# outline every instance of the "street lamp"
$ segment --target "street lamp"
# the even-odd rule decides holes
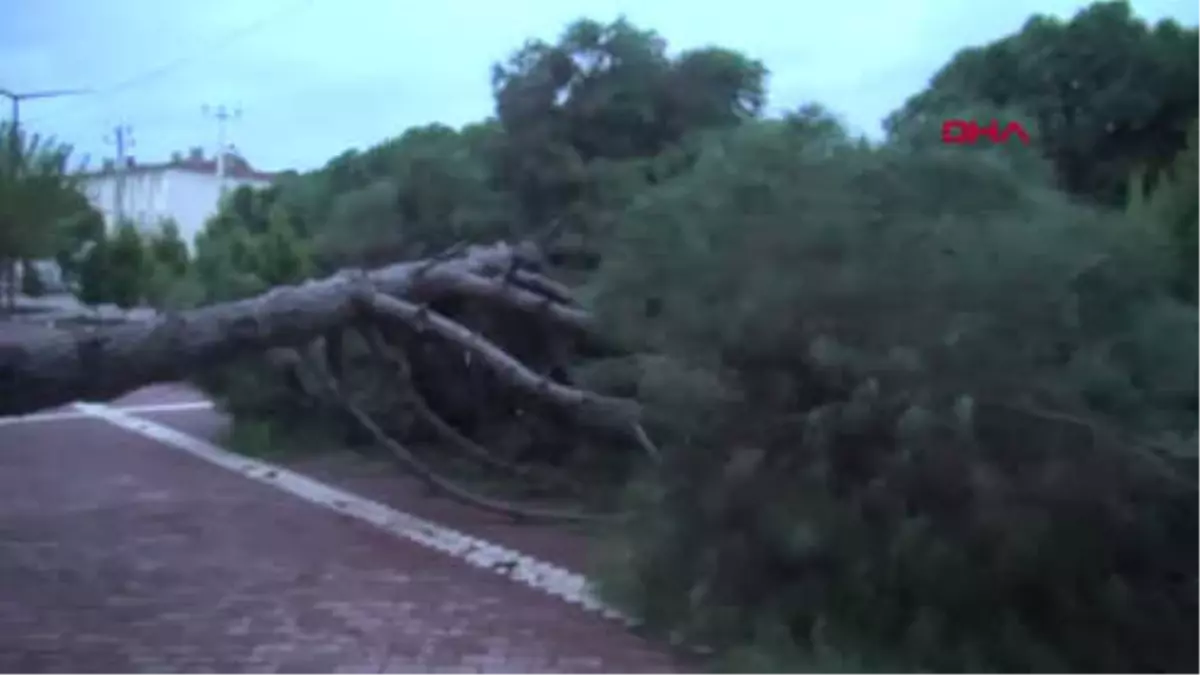
[[[0,96],[8,98],[11,102],[12,120],[10,130],[10,151],[13,161],[13,171],[17,170],[21,161],[21,153],[19,132],[20,118],[20,101],[62,97],[90,93],[90,90],[80,89],[48,90],[18,93],[0,87]]]

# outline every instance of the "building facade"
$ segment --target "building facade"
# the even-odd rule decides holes
[[[194,250],[194,237],[202,231],[207,220],[217,213],[222,193],[244,186],[259,188],[269,186],[276,175],[256,170],[240,156],[229,152],[224,159],[224,178],[219,177],[217,158],[205,158],[201,149],[194,147],[187,156],[177,153],[167,162],[155,164],[140,164],[130,157],[122,171],[111,161],[106,162],[101,170],[84,174],[82,188],[91,204],[103,214],[107,227],[112,228],[121,214],[138,228],[148,232],[156,230],[165,219],[174,220],[190,250]]]

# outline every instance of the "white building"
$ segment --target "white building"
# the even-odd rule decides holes
[[[232,153],[226,154],[224,165],[225,180],[219,179],[216,158],[204,158],[202,149],[193,148],[187,158],[176,152],[168,163],[140,164],[129,157],[124,171],[120,172],[110,159],[101,170],[83,174],[83,190],[94,207],[103,213],[107,227],[113,227],[119,212],[141,229],[152,232],[165,218],[177,222],[181,237],[193,249],[195,235],[202,231],[207,220],[217,213],[222,193],[243,186],[259,188],[270,185],[275,174],[255,170],[241,157]],[[118,207],[117,198],[123,192],[123,208]],[[124,191],[118,191],[119,181],[123,181]]]

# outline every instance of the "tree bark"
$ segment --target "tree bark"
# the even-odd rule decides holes
[[[297,286],[279,287],[257,297],[157,317],[148,321],[102,328],[84,336],[61,332],[45,338],[26,336],[0,343],[0,416],[26,413],[81,399],[104,400],[154,382],[170,381],[238,355],[307,342],[317,336],[361,318],[359,301],[378,293],[427,301],[448,294],[475,294],[527,310],[536,308],[546,315],[533,293],[505,286],[497,277],[516,262],[532,258],[530,252],[503,243],[484,247],[470,247],[454,258],[401,263],[370,272],[348,271]],[[563,320],[578,328],[586,324],[586,316],[557,304]]]

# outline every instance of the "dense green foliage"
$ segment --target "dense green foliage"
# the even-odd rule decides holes
[[[716,47],[670,56],[661,37],[626,23],[574,23],[555,44],[530,42],[494,70],[496,118],[458,130],[429,125],[260,191],[237,190],[200,238],[190,278],[198,301],[229,299],[347,265],[372,265],[429,253],[455,242],[522,236],[556,222],[565,225],[552,257],[627,356],[597,361],[575,357],[572,375],[585,384],[644,401],[667,466],[622,468],[630,505],[642,511],[636,526],[614,534],[606,586],[613,597],[657,627],[710,643],[742,670],[898,668],[909,670],[1188,670],[1196,667],[1197,599],[1196,60],[1196,30],[1139,21],[1122,2],[1097,3],[1067,22],[1034,16],[1019,34],[962,52],[888,120],[884,144],[853,137],[819,105],[767,120],[762,63]],[[234,399],[235,414],[313,416],[290,390],[252,362],[208,378],[207,385]],[[1036,139],[1032,146],[940,147],[938,129],[945,116],[1022,120]],[[405,412],[386,388],[355,393],[393,422]],[[417,371],[439,354],[413,355]],[[507,347],[544,351],[510,338]]]
[[[535,226],[555,218],[566,218],[586,233],[601,225],[592,218],[594,173],[610,163],[656,157],[700,130],[732,127],[759,114],[765,102],[763,65],[735,52],[718,48],[687,51],[671,59],[666,54],[666,42],[659,36],[619,20],[608,26],[584,20],[570,26],[556,45],[533,40],[493,71],[497,116],[505,138],[499,145],[496,174],[500,183],[519,199],[521,221]]]
[[[1197,123],[1193,120],[1185,148],[1178,154],[1172,165],[1159,172],[1153,186],[1143,190],[1147,177],[1143,170],[1133,175],[1134,189],[1130,191],[1127,210],[1131,217],[1145,224],[1169,251],[1175,269],[1171,279],[1176,294],[1195,303],[1197,298],[1197,228],[1200,217],[1198,210],[1198,190],[1200,186],[1200,175],[1197,170],[1197,155],[1200,149],[1197,143]]]
[[[256,194],[239,190],[209,228],[223,233],[236,221],[254,236],[264,232],[272,205],[279,205],[296,235],[313,240],[315,261],[326,271],[345,264],[373,264],[435,250],[460,241],[489,241],[537,229],[556,219],[569,220],[572,234],[590,234],[603,227],[608,206],[629,196],[628,183],[650,183],[680,161],[677,148],[691,133],[733,126],[758,114],[763,104],[764,66],[735,52],[714,48],[692,51],[669,59],[662,39],[620,20],[608,26],[582,20],[568,29],[558,44],[531,42],[493,72],[498,118],[456,130],[437,124],[410,130],[365,152],[347,151],[318,172],[284,178],[275,188]]]
[[[1077,206],[999,162],[989,164],[955,150],[866,149],[827,129],[762,124],[726,137],[701,154],[692,172],[646,193],[627,213],[597,278],[600,318],[626,340],[671,357],[644,371],[638,394],[658,411],[671,462],[638,497],[644,509],[615,589],[643,614],[712,644],[816,642],[819,667],[936,670],[1169,670],[1194,659],[1196,538],[1194,446],[1187,460],[1132,440],[1128,433],[1195,433],[1196,312],[1169,299],[1133,224]],[[946,198],[948,179],[963,187],[963,200]]]
[[[942,118],[962,105],[981,103],[1023,111],[1037,121],[1036,142],[1054,165],[1059,184],[1065,190],[1115,207],[1122,204],[1131,172],[1142,167],[1154,172],[1168,165],[1182,145],[1197,108],[1198,50],[1197,32],[1167,20],[1151,26],[1135,17],[1127,1],[1096,2],[1068,21],[1046,16],[1031,17],[1021,31],[991,44],[963,50],[935,75],[929,88],[917,94],[887,120],[888,128],[896,128],[912,118]]]
[[[197,238],[196,277],[204,291],[204,299],[208,302],[232,299],[261,292],[275,285],[293,283],[303,279],[311,272],[312,262],[307,241],[301,238],[297,223],[278,201],[278,191],[255,192],[247,188],[240,188],[232,193],[226,207]]]
[[[68,164],[72,148],[54,140],[21,130],[14,134],[11,124],[0,124],[0,278],[14,278],[18,263],[25,261],[52,257],[71,247],[80,222],[98,215],[77,188],[77,181],[70,172]]]

